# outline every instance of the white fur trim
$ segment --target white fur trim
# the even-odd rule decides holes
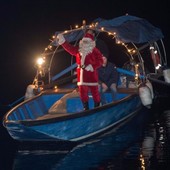
[[[60,45],[61,45],[65,42],[65,38],[64,38],[63,34],[58,34],[57,37],[59,46]]]
[[[76,85],[81,85],[94,86],[99,85],[98,82],[93,82],[95,83],[91,82],[84,82],[83,77],[83,71],[84,71],[81,67],[80,72],[80,81],[76,83],[78,84]]]
[[[96,83],[86,82],[78,82],[77,84],[78,86],[81,85],[94,86],[98,86],[99,85],[97,81],[97,83],[95,82]]]
[[[81,67],[80,72],[80,81],[82,84],[83,80],[83,69]]]
[[[86,72],[87,71],[89,71],[93,72],[94,70],[91,64],[89,64],[89,65],[85,67]]]
[[[85,41],[83,40],[88,41],[94,41],[92,39],[87,37],[83,37],[82,40]]]

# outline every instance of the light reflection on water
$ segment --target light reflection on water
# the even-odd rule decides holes
[[[142,143],[142,150],[141,154],[143,155],[145,162],[145,167],[148,169],[160,170],[158,169],[166,170],[170,169],[170,163],[169,165],[170,155],[170,138],[169,140],[170,132],[170,110],[166,110],[168,111],[164,111],[162,115],[159,118],[159,120],[157,120],[152,124],[150,124],[150,128],[147,130]]]
[[[163,170],[170,169],[168,163],[169,158],[170,159],[169,141],[170,129],[170,111],[163,112],[159,118],[151,122],[150,118],[153,114],[145,110],[137,115],[126,124],[121,127],[114,129],[108,133],[103,136],[81,143],[54,143],[39,143],[15,144],[12,140],[12,142],[3,143],[8,151],[4,151],[5,156],[11,166],[3,166],[2,170],[18,170],[87,170],[124,170],[128,169],[133,170]],[[4,164],[3,160],[1,165],[5,165]],[[7,155],[13,155],[10,157]]]

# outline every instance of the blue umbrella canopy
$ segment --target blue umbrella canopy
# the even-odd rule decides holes
[[[125,15],[109,20],[104,20],[100,18],[96,19],[96,21],[99,21],[98,27],[100,28],[102,27],[106,28],[104,29],[111,32],[116,32],[116,38],[121,41],[123,42],[130,43],[128,42],[138,43],[142,43],[151,42],[159,40],[163,38],[163,35],[160,29],[154,26],[146,20],[145,19],[134,16],[129,15]]]
[[[158,28],[154,26],[145,19],[134,16],[129,15],[126,15],[107,20],[105,19],[99,18],[95,19],[92,23],[97,23],[95,27],[96,30],[98,31],[104,28],[105,31],[110,32],[115,32],[116,34],[116,40],[118,40],[127,43],[136,43],[136,44],[149,42],[153,42],[161,39],[164,37],[162,31]],[[70,42],[75,41],[83,37],[84,33],[84,29],[74,29],[76,30],[72,30],[65,34],[65,36],[66,40]],[[55,34],[57,35],[62,32],[59,32],[57,31]],[[55,45],[58,45],[56,41]]]

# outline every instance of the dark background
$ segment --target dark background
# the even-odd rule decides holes
[[[54,35],[55,31],[69,29],[77,24],[81,25],[84,18],[88,24],[89,23],[99,17],[106,19],[110,19],[127,14],[147,19],[153,25],[161,29],[164,35],[164,41],[168,59],[168,63],[170,59],[169,55],[169,28],[168,28],[170,19],[168,14],[170,9],[168,0],[161,1],[131,0],[133,1],[119,0],[88,0],[84,1],[64,0],[59,1],[59,0],[11,0],[0,1],[0,20],[1,24],[0,29],[1,49],[0,64],[1,62],[0,76],[1,80],[0,87],[1,88],[0,95],[0,104],[5,105],[10,103],[24,95],[27,85],[32,82],[36,72],[34,65],[36,56],[42,53],[49,43],[49,39]]]

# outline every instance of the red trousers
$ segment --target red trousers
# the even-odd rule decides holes
[[[94,101],[95,103],[99,103],[100,101],[100,95],[99,91],[98,86],[88,86],[83,85],[79,86],[79,89],[80,97],[83,103],[84,102],[88,102],[89,98],[88,95],[89,91],[89,89],[91,93]]]

